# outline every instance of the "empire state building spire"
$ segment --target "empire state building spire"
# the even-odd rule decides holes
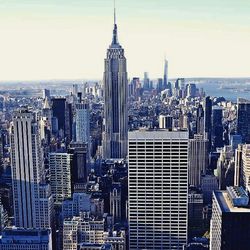
[[[116,9],[115,0],[114,1],[114,25],[113,34],[112,45],[120,44],[118,42],[118,40],[117,28],[116,19]]]
[[[127,155],[128,127],[127,94],[128,91],[127,86],[127,74],[126,59],[124,54],[124,50],[118,42],[117,34],[116,13],[116,9],[114,6],[114,24],[113,37],[112,42],[107,51],[107,56],[105,60],[104,79],[104,123],[103,144],[103,154],[104,158],[108,159],[113,158],[125,158]]]

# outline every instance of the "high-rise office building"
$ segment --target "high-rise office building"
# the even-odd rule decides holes
[[[43,89],[43,94],[42,92],[43,96],[43,99],[47,99],[46,98],[50,99],[50,90],[46,89]]]
[[[204,111],[202,105],[199,105],[196,112],[196,132],[197,134],[201,134],[204,135]]]
[[[157,81],[157,86],[156,87],[157,93],[160,93],[163,89],[163,79],[162,78],[158,78]]]
[[[223,110],[221,107],[217,106],[213,106],[212,111],[212,142],[211,140],[212,146],[212,148],[215,152],[217,147],[223,147],[224,143],[223,142],[223,126],[222,122],[223,114]]]
[[[190,139],[189,158],[189,185],[196,186],[194,187],[199,187],[201,183],[201,176],[206,173],[206,170],[208,166],[208,140],[204,139],[203,135],[198,134],[194,134],[194,139]]]
[[[129,149],[128,160],[128,165],[129,171],[128,178],[129,188],[128,186],[129,198],[129,242],[129,250],[140,249],[182,249],[182,246],[186,243],[187,239],[188,195],[188,132],[184,131],[174,131],[170,132],[166,130],[152,131],[144,130],[129,132],[128,151]]]
[[[250,216],[250,210],[248,206],[249,198],[247,194],[242,187],[227,187],[227,191],[215,191],[213,195],[212,218],[210,224],[210,250],[233,250],[237,249],[244,250],[248,250],[249,248]]]
[[[90,139],[90,117],[89,104],[87,100],[85,99],[80,103],[76,103],[75,107],[76,119],[75,117],[76,125],[76,141],[78,142],[85,143],[89,143]]]
[[[250,143],[250,101],[242,98],[239,98],[237,101],[237,133],[242,136],[242,142],[245,143]]]
[[[189,83],[187,86],[187,97],[191,97],[191,98],[196,96],[196,85],[192,83]]]
[[[77,84],[73,84],[72,89],[72,94],[76,97],[77,97],[78,91],[78,85]]]
[[[234,186],[242,186],[244,185],[243,180],[243,158],[242,160],[243,145],[241,144],[239,144],[237,149],[235,151],[235,160],[234,177]],[[245,154],[245,161],[245,163],[247,159]],[[245,150],[244,150],[245,152],[247,151]]]
[[[124,55],[124,50],[118,41],[117,33],[117,29],[116,18],[114,18],[114,23],[113,38],[112,42],[107,51],[107,57],[105,60],[104,85],[104,107],[105,129],[103,137],[103,144],[104,158],[125,158],[127,155],[128,125],[127,95],[128,95],[127,71],[126,66],[126,59]]]
[[[212,101],[209,96],[207,96],[204,101],[203,107],[204,111],[204,131],[205,139],[206,137],[209,141],[209,151],[211,148],[211,139],[212,121]]]
[[[52,98],[52,107],[53,117],[56,117],[58,122],[58,130],[63,130],[61,131],[65,132],[65,122],[66,116],[65,118],[66,106],[66,99],[64,98]]]
[[[163,85],[164,90],[165,89],[169,88],[168,79],[168,62],[166,58],[164,61],[164,70]]]
[[[250,144],[244,144],[242,148],[242,173],[243,183],[244,187],[250,191]]]
[[[73,159],[71,173],[71,181],[73,185],[77,184],[78,183],[86,183],[88,174],[87,164],[88,146],[86,143],[76,142],[71,142],[69,145],[68,149],[68,153],[72,154],[73,155]]]
[[[41,144],[40,135],[37,121],[36,121],[34,113],[30,112],[26,109],[21,109],[13,114],[13,120],[10,133],[11,141],[11,155],[12,177],[13,196],[15,225],[18,227],[29,228],[40,228],[41,216],[40,218],[39,195],[39,184],[44,180],[44,171]]]
[[[148,90],[149,89],[150,81],[149,77],[148,76],[148,72],[144,72],[143,88],[144,90]]]
[[[56,205],[60,205],[64,199],[71,198],[72,188],[71,175],[71,171],[73,160],[73,156],[72,154],[64,153],[50,153],[49,156],[50,178],[51,191]]]

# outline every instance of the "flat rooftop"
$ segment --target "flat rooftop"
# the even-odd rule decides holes
[[[231,202],[229,198],[228,199],[228,195],[227,191],[215,191],[214,193],[217,201],[219,205],[221,210],[224,213],[231,212],[240,213],[238,212],[250,213],[250,208],[246,207],[234,207]]]
[[[129,131],[128,136],[129,139],[147,139],[160,140],[165,139],[174,140],[187,140],[189,139],[189,135],[188,131],[182,130],[184,131],[170,131],[167,129],[156,129],[158,130],[150,129],[139,129],[141,130]]]

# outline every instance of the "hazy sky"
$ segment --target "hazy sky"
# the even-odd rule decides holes
[[[117,16],[119,41],[125,49],[127,60],[129,77],[142,76],[144,71],[148,71],[151,78],[162,77],[164,53],[169,61],[169,77],[220,77],[250,77],[250,0],[117,0]],[[0,80],[69,79],[81,79],[102,78],[107,47],[111,43],[113,24],[113,0],[0,0]]]

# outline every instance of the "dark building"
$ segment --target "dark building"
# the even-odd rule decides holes
[[[144,90],[148,90],[150,86],[150,80],[148,76],[148,72],[144,72],[144,76],[143,87]]]
[[[250,101],[242,98],[239,98],[237,104],[238,111],[237,114],[237,133],[242,136],[242,142],[245,143],[250,143]]]
[[[166,89],[171,89],[171,85],[168,84],[168,62],[165,58],[164,63],[164,69],[163,84],[163,88]]]
[[[203,222],[203,196],[200,190],[194,188],[190,188],[188,198],[188,225],[189,237],[193,237],[202,233],[203,227],[202,228]]]
[[[157,81],[157,87],[156,88],[158,93],[160,93],[163,89],[163,79],[162,78],[158,78]]]
[[[73,107],[71,103],[67,103],[66,101],[66,105],[65,120],[65,135],[67,138],[67,139],[69,143],[72,139],[73,135]]]
[[[215,191],[213,195],[213,200],[212,215],[210,231],[210,249],[217,250],[234,250],[238,249],[243,250],[249,250],[250,220],[250,208],[248,207],[249,199],[247,194],[242,187],[227,187],[227,191]]]
[[[66,100],[66,98],[52,98],[52,110],[53,116],[52,123],[54,123],[55,124],[51,126],[58,129],[52,129],[54,133],[58,130],[60,136],[65,137],[66,137],[69,142],[72,138],[72,127],[73,121],[72,104],[69,104]]]
[[[222,111],[223,111],[221,107],[217,106],[214,106],[212,110],[212,149],[215,151],[217,147],[223,147],[224,143],[223,142],[223,129],[222,120],[223,116]]]
[[[52,98],[52,107],[53,117],[56,117],[58,122],[58,130],[61,130],[65,132],[65,120],[66,102],[66,98]]]
[[[207,96],[204,101],[204,132],[205,136],[209,141],[209,151],[211,148],[211,136],[212,120],[211,122],[212,116],[212,101],[209,96]]]
[[[71,142],[68,149],[68,153],[73,154],[73,162],[71,172],[71,180],[73,184],[73,186],[80,183],[86,183],[88,175],[87,162],[87,154],[88,148],[86,143]]]
[[[203,134],[204,136],[204,111],[202,105],[199,105],[198,109],[197,107],[196,122],[196,133],[199,134]]]

